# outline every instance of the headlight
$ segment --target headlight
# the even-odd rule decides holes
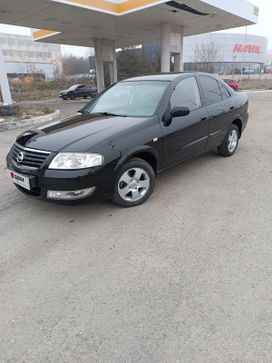
[[[49,169],[61,169],[65,170],[70,169],[68,170],[75,169],[83,169],[91,167],[99,166],[103,164],[103,156],[99,154],[89,153],[59,153],[51,162],[49,166]]]

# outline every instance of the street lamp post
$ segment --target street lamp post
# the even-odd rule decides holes
[[[232,76],[234,79],[234,67],[236,59],[236,56],[233,56],[232,69]]]

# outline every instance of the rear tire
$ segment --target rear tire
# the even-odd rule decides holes
[[[238,127],[234,124],[232,124],[228,131],[222,144],[218,148],[218,153],[223,156],[228,157],[232,156],[236,151],[239,143],[240,133]]]
[[[115,204],[125,207],[133,207],[141,204],[145,202],[151,195],[154,189],[155,183],[155,173],[151,165],[145,161],[139,158],[132,158],[121,167],[118,173],[115,184],[114,193],[112,200]]]

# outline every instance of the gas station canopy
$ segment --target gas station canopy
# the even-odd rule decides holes
[[[258,9],[245,0],[179,0],[175,1],[155,0],[1,0],[0,11],[0,23],[4,23],[41,29],[33,33],[34,40],[71,45],[77,45],[90,47],[94,45],[94,39],[98,38],[115,41],[116,48],[158,41],[160,40],[160,27],[162,23],[169,23],[173,27],[177,26],[183,28],[183,36],[186,36],[248,25],[256,23],[258,14]]]

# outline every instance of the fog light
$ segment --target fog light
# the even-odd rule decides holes
[[[60,191],[48,190],[47,193],[47,197],[48,199],[63,200],[76,200],[85,198],[89,196],[94,192],[96,188],[94,187],[92,187],[90,188],[78,190],[68,191]]]

